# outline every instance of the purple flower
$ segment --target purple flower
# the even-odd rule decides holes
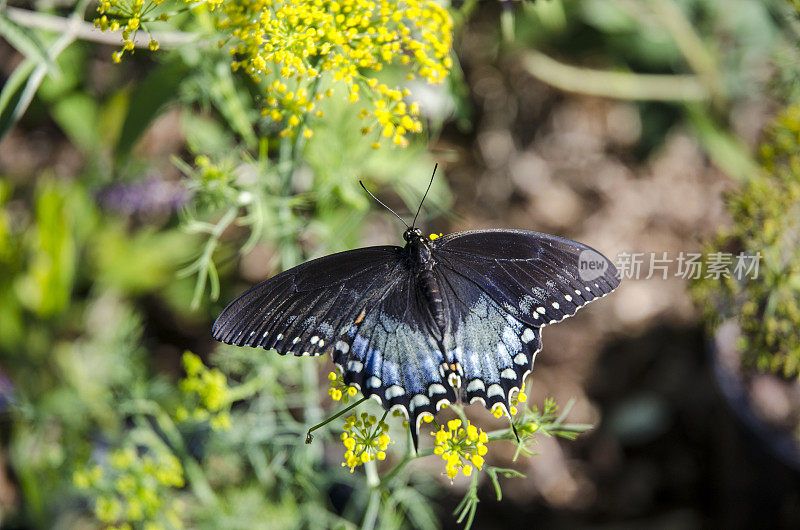
[[[147,217],[169,214],[183,206],[190,198],[192,193],[181,181],[167,180],[157,177],[150,177],[140,181],[129,183],[118,183],[107,186],[97,194],[97,200],[103,208],[128,216]]]

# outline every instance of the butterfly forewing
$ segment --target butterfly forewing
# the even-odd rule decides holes
[[[616,270],[611,262],[589,247],[574,241],[539,233],[515,230],[486,230],[454,233],[434,240],[433,258],[447,271],[456,271],[471,282],[475,288],[487,294],[503,309],[527,325],[538,327],[572,316],[584,305],[613,291],[619,284]],[[580,271],[581,259],[597,260],[601,270]]]
[[[227,306],[215,322],[212,332],[215,339],[229,344],[253,346],[277,350],[280,354],[317,355],[332,351],[342,332],[351,327],[363,309],[379,301],[396,270],[401,268],[402,248],[386,246],[363,248],[322,257],[281,273],[251,288]]]

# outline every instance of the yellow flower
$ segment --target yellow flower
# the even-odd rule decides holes
[[[454,419],[447,422],[447,430],[444,425],[437,431],[431,433],[434,437],[434,454],[440,455],[446,463],[445,468],[445,474],[452,480],[461,472],[466,476],[470,476],[474,468],[481,470],[484,463],[483,457],[487,452],[488,434],[468,422],[463,427],[461,419]]]
[[[330,384],[330,388],[328,392],[329,396],[335,401],[341,401],[346,404],[352,396],[353,397],[358,393],[356,387],[346,384],[343,377],[333,371],[329,373],[328,378]]]
[[[385,451],[390,443],[394,443],[388,434],[389,425],[382,421],[378,421],[376,416],[363,413],[359,416],[352,415],[347,418],[343,427],[344,431],[341,435],[341,439],[345,448],[343,467],[349,467],[351,472],[358,466],[374,460],[383,460],[387,457]]]

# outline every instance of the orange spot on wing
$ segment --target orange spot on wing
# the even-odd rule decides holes
[[[355,321],[355,324],[357,324],[361,323],[365,316],[365,313],[362,309],[362,311],[359,315]]]

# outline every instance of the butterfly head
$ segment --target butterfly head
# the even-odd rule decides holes
[[[424,241],[425,239],[422,230],[419,228],[414,227],[410,227],[404,232],[403,236],[404,240],[408,243]]]

